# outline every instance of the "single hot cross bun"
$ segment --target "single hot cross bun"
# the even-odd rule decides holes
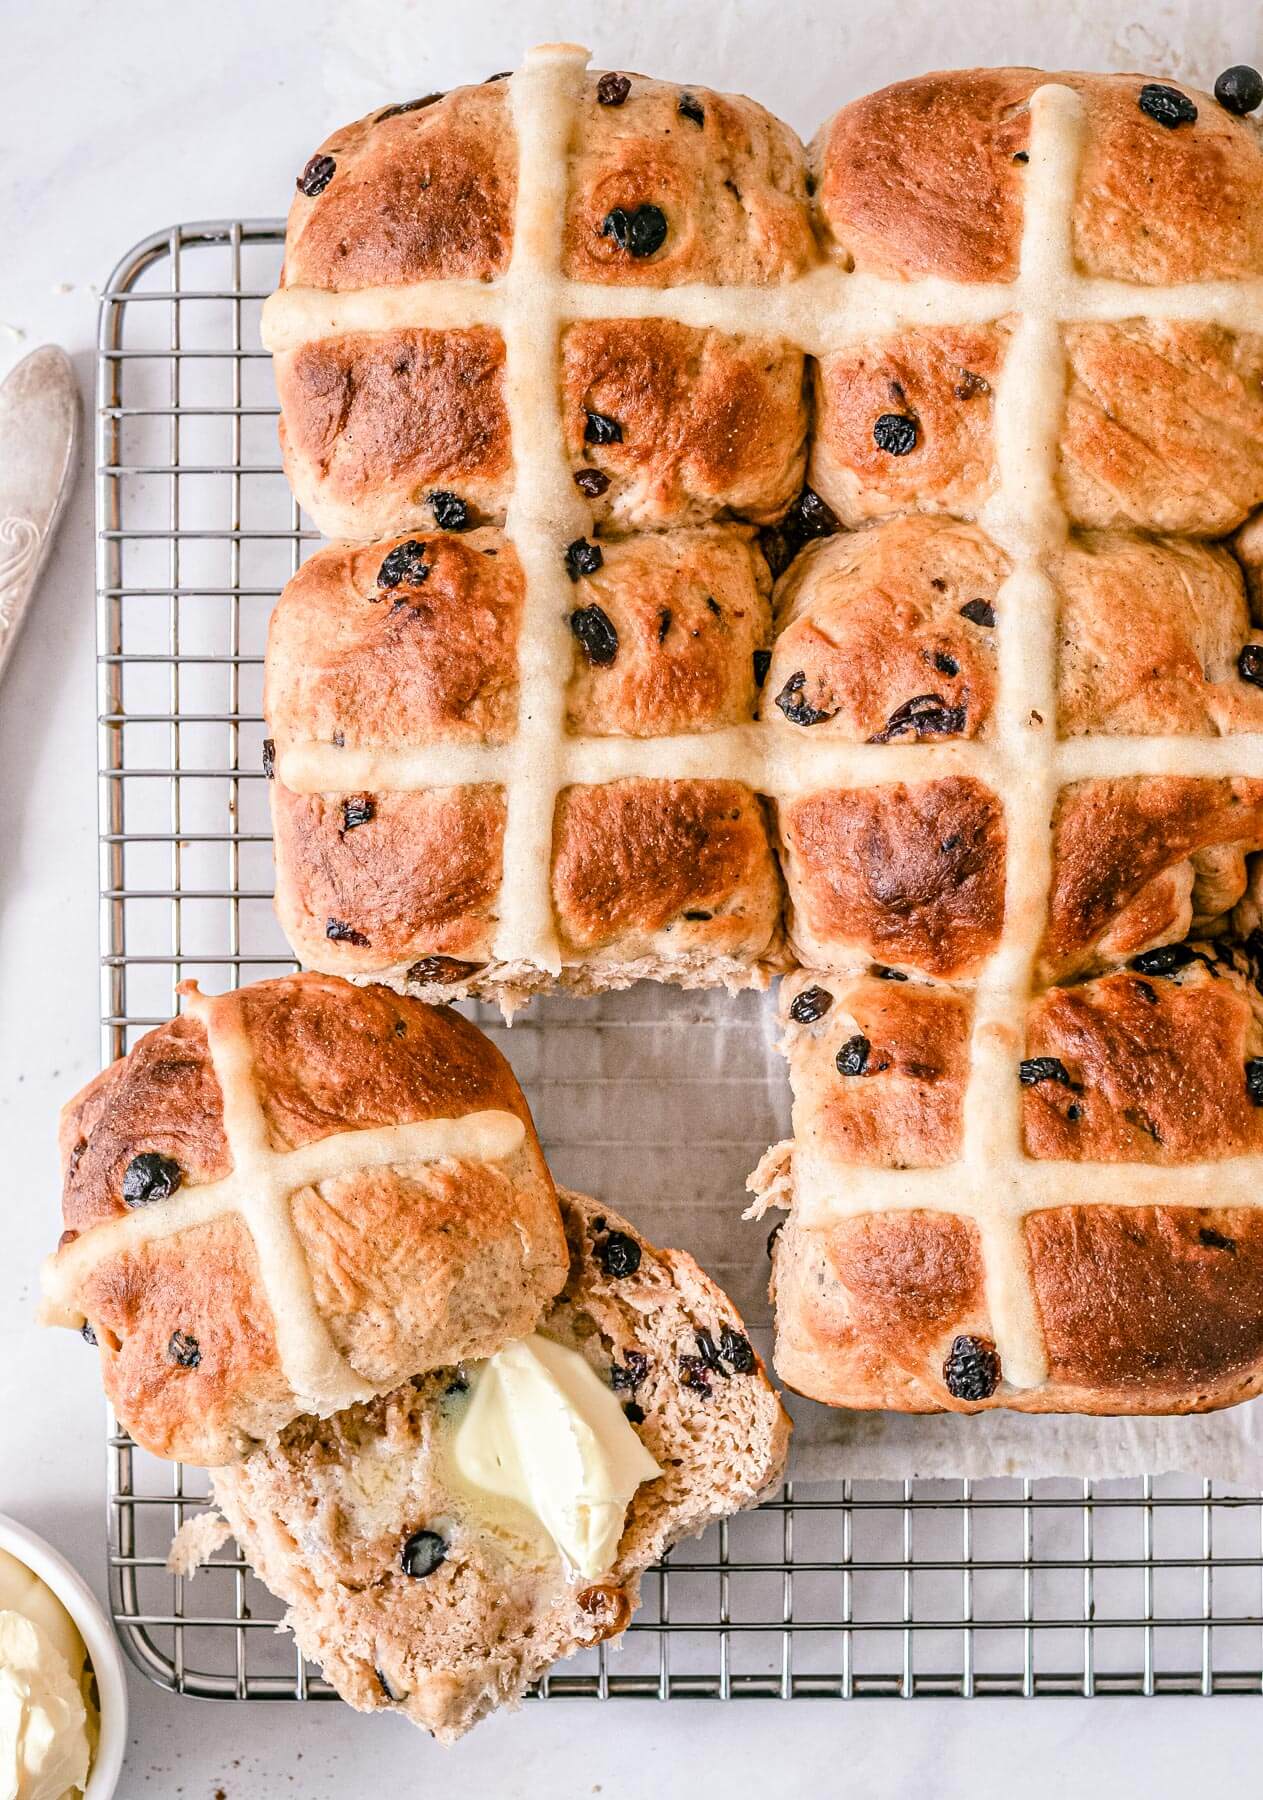
[[[490,1352],[529,1329],[565,1278],[564,1242],[554,1193],[518,1083],[490,1041],[454,1012],[310,973],[263,982],[211,999],[188,987],[184,1013],[148,1034],[66,1105],[62,1121],[65,1232],[44,1273],[47,1320],[79,1327],[98,1347],[105,1388],[120,1420],[144,1448],[211,1467],[231,1461],[302,1413],[324,1415],[440,1364]]]

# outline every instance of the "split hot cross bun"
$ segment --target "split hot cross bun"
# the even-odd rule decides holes
[[[311,973],[266,981],[211,999],[188,983],[184,1013],[148,1034],[66,1105],[62,1121],[65,1232],[44,1273],[48,1322],[78,1326],[98,1348],[106,1390],[120,1420],[144,1448],[211,1467],[229,1462],[303,1412],[323,1416],[440,1364],[491,1353],[510,1337],[527,1333],[565,1280],[566,1254],[555,1195],[519,1085],[490,1041],[454,1012]]]

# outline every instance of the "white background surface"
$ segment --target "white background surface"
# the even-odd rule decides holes
[[[1263,28],[1255,5],[1056,4],[1056,0],[910,0],[703,4],[485,0],[287,0],[270,5],[0,0],[0,370],[49,337],[70,349],[90,395],[95,288],[135,239],[174,220],[283,212],[297,170],[326,131],[373,106],[510,67],[530,41],[571,37],[592,45],[596,62],[750,92],[807,134],[845,98],[926,67],[1009,61],[1170,71],[1207,81],[1228,62],[1263,60]],[[207,1706],[173,1699],[133,1679],[133,1744],[123,1795],[235,1799],[432,1794],[734,1800],[767,1792],[958,1796],[1089,1794],[1179,1796],[1256,1787],[1263,1700],[694,1705],[553,1703],[491,1722],[447,1754],[397,1720],[365,1720],[340,1707]],[[0,1159],[0,1506],[44,1532],[100,1587],[103,1568],[101,1401],[82,1345],[70,1335],[35,1330],[35,1268],[56,1237],[55,1106],[97,1068],[96,859],[91,492],[81,478],[36,609],[0,693]]]

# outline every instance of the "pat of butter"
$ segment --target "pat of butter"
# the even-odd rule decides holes
[[[581,1355],[538,1335],[512,1343],[472,1371],[470,1398],[455,1434],[452,1453],[458,1474],[469,1486],[525,1507],[539,1521],[567,1562],[582,1576],[594,1579],[614,1563],[629,1503],[638,1486],[663,1473],[625,1418],[618,1400]]]
[[[80,1791],[87,1779],[91,1754],[87,1707],[75,1674],[47,1631],[32,1618],[12,1610],[0,1610],[0,1793],[10,1800],[66,1800]]]

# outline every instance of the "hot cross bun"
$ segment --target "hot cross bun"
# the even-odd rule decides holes
[[[566,1258],[558,1205],[522,1093],[502,1057],[474,1027],[451,1011],[311,973],[259,983],[212,999],[188,990],[183,1014],[149,1033],[67,1104],[61,1121],[65,1231],[44,1272],[47,1320],[79,1327],[98,1348],[106,1391],[120,1420],[144,1448],[211,1467],[229,1462],[303,1412],[322,1416],[440,1364],[488,1353],[529,1330],[565,1280]]]

